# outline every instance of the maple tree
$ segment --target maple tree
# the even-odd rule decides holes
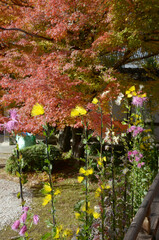
[[[41,130],[41,126],[44,121],[43,116],[32,119],[30,113],[33,105],[38,102],[44,106],[45,110],[45,119],[50,125],[54,126],[58,124],[62,127],[68,124],[74,123],[70,116],[70,110],[78,104],[85,106],[96,96],[100,98],[101,94],[109,89],[109,93],[106,97],[106,100],[114,94],[114,98],[118,92],[118,85],[114,78],[119,76],[117,70],[123,65],[134,61],[158,55],[159,51],[158,43],[159,39],[158,12],[158,0],[149,1],[141,0],[73,0],[50,0],[46,1],[38,0],[0,0],[0,68],[1,86],[5,91],[1,99],[1,106],[9,108],[15,106],[19,109],[19,113],[21,121],[20,129],[32,132],[37,132]]]

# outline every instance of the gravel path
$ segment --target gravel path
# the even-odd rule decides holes
[[[10,224],[19,217],[22,211],[21,210],[21,200],[17,198],[17,194],[19,191],[19,184],[14,182],[2,179],[0,179],[0,230],[2,230],[5,226]],[[26,206],[30,205],[32,197],[32,194],[28,190],[24,188],[24,198],[26,202]]]

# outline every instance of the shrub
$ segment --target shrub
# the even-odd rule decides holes
[[[30,146],[23,149],[20,152],[22,156],[23,160],[23,171],[26,172],[38,171],[42,171],[45,164],[45,160],[47,159],[46,148],[47,147],[43,144],[39,144],[31,146]],[[9,158],[7,161],[6,166],[6,170],[7,172],[15,174],[16,171],[18,170],[17,163],[16,151],[14,151],[14,152]],[[57,147],[50,145],[50,160],[52,163],[53,159],[58,160],[61,156],[60,150]]]

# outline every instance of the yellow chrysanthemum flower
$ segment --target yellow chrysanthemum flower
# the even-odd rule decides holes
[[[80,174],[85,174],[86,172],[86,170],[85,169],[81,167],[79,171]]]
[[[44,191],[44,193],[48,193],[51,192],[52,188],[49,186],[51,185],[45,184],[43,189]]]
[[[131,94],[128,94],[127,97],[130,98],[134,95]]]
[[[93,208],[92,210],[91,208],[87,210],[88,215],[89,214],[93,214]]]
[[[101,165],[103,164],[100,160],[97,162],[99,166],[103,166]]]
[[[101,192],[101,188],[98,187],[96,191],[97,192]]]
[[[143,131],[145,132],[148,133],[146,132],[151,132],[153,130],[149,129],[147,129]]]
[[[150,140],[150,136],[146,136],[142,138],[142,141],[147,141],[149,138]]]
[[[101,187],[103,189],[110,189],[111,187],[112,186],[108,183],[106,184],[102,184]]]
[[[97,98],[93,98],[93,99],[92,103],[95,104],[99,103],[98,102],[98,99]]]
[[[106,163],[106,157],[102,157],[104,158],[99,157],[99,161],[101,162],[105,161]],[[99,163],[99,165],[100,165],[100,164]]]
[[[105,187],[105,189],[110,189],[111,187],[111,185],[110,184],[106,184]]]
[[[86,204],[85,204],[81,207],[81,211],[85,212],[86,210]],[[88,202],[87,206],[89,209],[90,205],[90,202]],[[87,208],[87,210],[88,210],[88,209]]]
[[[135,114],[135,118],[137,119],[141,118],[141,116],[137,114]]]
[[[59,239],[60,237],[59,230],[60,229],[56,228],[56,234],[53,239]]]
[[[61,192],[59,189],[55,189],[57,190],[54,192],[54,195],[58,195],[62,193]]]
[[[141,95],[142,98],[147,97],[147,94],[145,93]]]
[[[100,218],[101,215],[99,213],[95,212],[93,212],[93,217],[96,219]]]
[[[125,92],[128,98],[132,98],[130,97],[135,96],[138,94],[135,92],[135,86],[130,87],[126,92]]]
[[[141,123],[142,123],[142,120],[138,120],[135,122],[134,123],[136,126]]]
[[[31,112],[31,116],[35,116],[42,115],[45,113],[44,109],[42,105],[38,103],[36,103],[33,107]]]
[[[79,219],[80,215],[80,213],[76,212],[75,213],[75,218],[78,219]]]
[[[105,189],[105,185],[103,183],[101,186],[102,189]]]
[[[78,176],[78,182],[81,183],[84,179],[84,177],[82,176]]]
[[[72,109],[71,113],[71,117],[75,117],[80,116],[87,114],[87,112],[83,107],[77,106],[74,108],[76,109]]]
[[[97,188],[96,193],[95,191],[95,196],[96,198],[100,196],[102,190],[100,189],[102,188]]]
[[[77,236],[80,230],[80,228],[77,228],[76,233]]]
[[[93,169],[92,168],[87,170],[86,169],[85,176],[87,176],[94,174],[93,173]]]
[[[45,206],[51,201],[51,194],[47,194],[43,200],[43,201],[42,205]]]
[[[56,236],[55,234],[54,239],[59,239],[60,237],[60,233],[63,227],[61,224],[59,227],[56,227]]]
[[[128,89],[125,93],[126,95],[130,94],[130,91]]]
[[[135,86],[133,86],[129,88],[130,93],[131,92],[135,91]]]
[[[75,117],[79,115],[77,110],[76,109],[72,109],[71,113],[71,117]]]
[[[65,229],[63,232],[62,237],[67,237],[72,236],[72,231],[69,229]]]

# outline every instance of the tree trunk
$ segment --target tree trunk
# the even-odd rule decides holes
[[[82,157],[83,159],[84,155],[84,146],[82,140],[82,136],[81,136],[83,132],[83,128],[72,128],[72,153],[74,157],[78,158]]]
[[[65,130],[60,130],[59,135],[59,143],[60,147],[63,152],[68,152],[71,148],[71,140],[72,134],[71,127],[69,126],[67,126],[63,129]]]

